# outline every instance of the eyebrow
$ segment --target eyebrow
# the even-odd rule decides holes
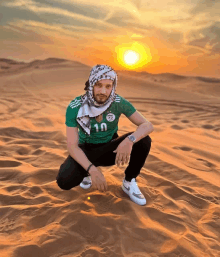
[[[102,83],[99,82],[96,83],[97,85]],[[113,84],[107,84],[107,86],[110,85],[111,86]]]

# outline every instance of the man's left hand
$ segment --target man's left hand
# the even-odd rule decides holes
[[[123,164],[121,165],[128,164],[130,160],[131,150],[132,152],[133,143],[127,138],[125,138],[118,146],[118,147],[112,152],[117,153],[115,163],[119,167],[121,162]]]

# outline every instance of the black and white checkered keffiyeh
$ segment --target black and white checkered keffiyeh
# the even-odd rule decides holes
[[[90,124],[90,117],[96,117],[103,113],[105,110],[109,108],[114,101],[116,97],[117,77],[117,75],[115,71],[110,66],[106,65],[102,65],[98,64],[98,65],[94,66],[91,70],[89,78],[89,87],[86,93],[81,97],[82,103],[77,116],[77,121],[87,134],[90,136],[91,125]],[[101,80],[104,79],[109,79],[113,81],[113,87],[110,95],[106,102],[102,104],[97,103],[94,98],[93,93],[93,88],[97,81]]]

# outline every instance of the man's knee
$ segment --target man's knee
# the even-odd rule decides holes
[[[63,177],[62,174],[66,173],[63,171],[63,163],[60,167],[58,174],[56,178],[56,182],[59,187],[64,190],[69,190],[72,188],[67,185],[68,180]]]
[[[65,190],[69,190],[73,187],[69,187],[67,184],[67,182],[66,184],[62,178],[57,178],[56,182],[61,189]]]
[[[148,134],[147,136],[146,136],[139,141],[141,145],[142,144],[147,145],[149,147],[151,147],[151,144],[152,140]]]
[[[84,177],[77,170],[73,172],[69,172],[68,168],[66,171],[65,166],[61,165],[59,172],[56,178],[56,182],[59,187],[64,190],[69,190],[74,187],[78,186],[82,181]]]

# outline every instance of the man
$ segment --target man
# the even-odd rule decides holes
[[[129,101],[116,93],[117,81],[117,74],[110,66],[104,65],[97,65],[92,68],[89,79],[86,83],[85,94],[77,97],[68,105],[66,112],[67,147],[70,154],[60,167],[57,177],[57,183],[61,189],[68,190],[79,185],[86,190],[93,185],[99,190],[106,191],[107,187],[106,181],[101,171],[97,166],[110,166],[115,164],[119,165],[129,164],[125,170],[125,177],[122,184],[123,191],[128,194],[131,200],[140,205],[146,204],[146,199],[140,191],[136,182],[136,178],[140,173],[140,171],[144,164],[151,148],[151,139],[148,135],[154,130],[153,125],[142,116]],[[129,132],[119,137],[117,133],[119,116],[123,113],[132,122],[139,127],[135,132]]]

